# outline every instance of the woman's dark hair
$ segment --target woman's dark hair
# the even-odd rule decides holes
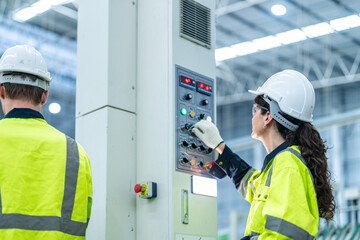
[[[277,128],[282,137],[289,143],[289,146],[296,145],[300,147],[302,157],[305,159],[307,166],[310,170],[313,177],[315,189],[317,194],[317,200],[320,218],[321,217],[327,220],[334,219],[335,203],[334,197],[332,194],[332,187],[330,183],[331,178],[331,174],[328,167],[326,154],[327,148],[319,133],[311,123],[301,121],[293,118],[285,114],[282,114],[286,119],[295,124],[299,125],[299,127],[295,132],[291,131],[280,124],[276,121]],[[269,105],[261,96],[257,96],[254,101],[257,104],[268,109],[271,109]],[[261,114],[266,114],[266,110],[261,109]]]

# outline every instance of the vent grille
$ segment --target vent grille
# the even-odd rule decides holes
[[[211,48],[211,13],[210,9],[198,3],[193,0],[180,0],[180,36],[194,42],[207,48]]]

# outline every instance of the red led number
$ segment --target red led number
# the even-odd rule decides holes
[[[201,83],[200,83],[199,87],[202,88],[204,88],[205,84]]]
[[[210,89],[210,88],[207,84],[205,87],[205,90],[209,91]]]
[[[190,82],[191,84],[191,80],[189,78],[185,78],[185,80],[184,81],[189,84]]]

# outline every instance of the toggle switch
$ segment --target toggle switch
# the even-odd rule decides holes
[[[201,161],[197,163],[197,165],[199,168],[203,168],[204,167],[204,163]]]
[[[205,118],[205,114],[200,114],[198,119],[201,120],[203,120]]]
[[[189,146],[189,143],[185,141],[183,141],[181,145],[181,147],[186,148]]]
[[[197,145],[194,143],[192,143],[190,147],[190,150],[193,150],[197,148]]]
[[[138,193],[140,198],[148,199],[152,198],[156,198],[157,196],[157,184],[154,182],[146,182],[140,184],[136,184],[134,188],[135,193]]]
[[[181,165],[184,165],[190,161],[186,158],[184,157],[181,159],[180,160]]]
[[[207,151],[208,154],[212,152],[214,150],[212,148],[208,148]]]
[[[184,132],[187,131],[189,131],[191,129],[192,125],[193,124],[187,123],[180,129]]]
[[[194,166],[196,162],[195,159],[191,159],[193,160],[189,161],[189,164],[190,166]]]
[[[205,147],[201,145],[202,146],[198,147],[197,151],[198,149],[198,152],[202,152],[206,150],[206,148]]]

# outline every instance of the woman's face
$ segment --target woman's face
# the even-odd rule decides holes
[[[255,139],[259,139],[261,137],[265,130],[263,127],[265,123],[265,121],[266,115],[262,115],[261,113],[262,111],[259,107],[258,105],[254,104],[253,108],[254,108],[253,112],[252,125],[252,130],[251,137]]]

